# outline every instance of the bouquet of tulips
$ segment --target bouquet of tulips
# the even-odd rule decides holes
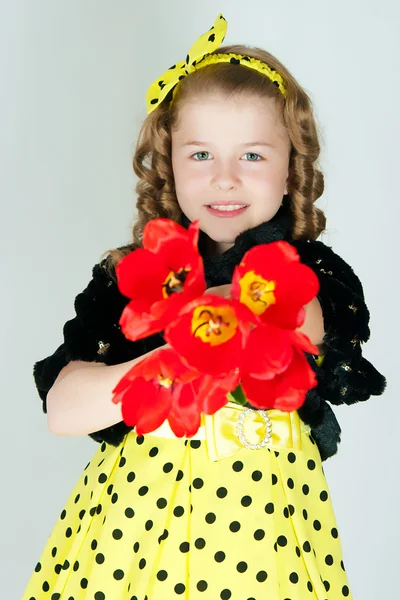
[[[114,388],[112,402],[121,404],[124,423],[135,427],[138,435],[154,431],[167,419],[176,437],[191,437],[199,430],[202,413],[213,414],[229,401],[250,405],[258,409],[297,410],[304,402],[307,391],[317,385],[315,374],[303,352],[318,354],[318,350],[303,333],[296,331],[306,319],[304,306],[317,295],[319,287],[318,278],[310,268],[301,263],[295,248],[284,240],[255,246],[247,252],[234,270],[230,299],[207,292],[202,258],[198,250],[199,224],[197,220],[186,229],[171,220],[159,218],[148,222],[143,231],[143,248],[139,248],[122,259],[116,268],[119,291],[131,300],[123,310],[119,323],[126,338],[135,341],[162,331],[167,345],[156,350],[133,366]]]

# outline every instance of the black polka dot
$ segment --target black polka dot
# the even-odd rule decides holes
[[[225,560],[226,556],[224,552],[223,551],[219,551],[215,553],[214,558],[216,562],[222,562]]]
[[[115,504],[118,500],[118,494],[116,493],[115,492],[112,496],[111,500],[112,504]]]
[[[189,551],[190,546],[188,542],[184,542],[180,544],[179,548],[182,553],[185,553]]]
[[[197,538],[194,543],[194,544],[197,549],[203,549],[205,547],[206,543],[204,539],[205,538]]]
[[[54,557],[55,557],[57,553],[57,548],[55,547],[54,546],[51,553],[53,558]]]
[[[152,457],[158,456],[157,455],[159,451],[160,450],[156,447],[153,447],[149,452],[149,456]]]
[[[114,487],[113,484],[110,484],[107,489],[107,494],[110,495],[112,494],[113,488]]]
[[[139,495],[142,496],[146,495],[149,490],[148,486],[141,486],[139,490],[138,491]]]
[[[319,520],[314,520],[313,525],[314,529],[317,531],[321,530],[321,524]]]
[[[196,489],[201,489],[203,487],[204,483],[204,481],[200,478],[195,478],[193,481],[193,487]]]
[[[65,533],[65,535],[67,538],[71,537],[72,533],[72,529],[69,527],[68,527]]]
[[[84,479],[84,485],[87,486],[88,480],[88,476],[86,475]]]
[[[260,541],[265,537],[265,531],[261,529],[259,529],[254,532],[254,536],[255,540]]]
[[[330,584],[329,582],[325,580],[326,581],[323,581],[324,586],[327,592],[328,591],[330,590]]]
[[[232,466],[232,469],[236,472],[240,472],[243,468],[243,462],[239,461],[235,461]]]
[[[283,512],[283,513],[285,517],[285,518],[289,518],[290,514],[289,516],[289,511],[288,507],[284,507]]]
[[[294,463],[296,460],[296,456],[293,452],[289,452],[287,457],[289,462],[292,463]]]
[[[123,467],[126,463],[126,459],[125,457],[121,457],[119,463],[119,467]]]
[[[81,520],[82,520],[85,514],[86,514],[86,510],[81,510],[79,514],[80,521]]]
[[[44,581],[42,587],[43,591],[45,591],[45,592],[49,591],[50,587],[48,582],[46,581]]]
[[[250,506],[252,502],[252,498],[250,496],[246,495],[242,497],[241,502],[242,506],[246,507]]]
[[[295,509],[293,505],[289,504],[288,507],[290,515],[290,516],[294,516],[293,515],[295,511]]]
[[[216,516],[213,512],[209,513],[205,516],[205,521],[209,524],[213,524],[216,520]]]
[[[347,587],[346,585],[342,587],[342,595],[345,597],[349,596],[349,590],[348,585]]]
[[[174,590],[176,594],[183,594],[185,592],[186,588],[184,584],[180,583],[175,585]]]
[[[304,542],[303,546],[303,550],[308,553],[311,552],[311,547],[309,542],[307,541],[305,542]]]
[[[197,589],[202,592],[207,590],[208,586],[207,582],[204,580],[202,580],[197,583]]]
[[[272,485],[276,485],[278,481],[278,479],[276,475],[274,474],[272,474]]]
[[[268,575],[266,571],[259,571],[256,576],[256,578],[258,582],[263,582],[267,579]]]
[[[115,540],[120,540],[122,538],[123,534],[122,530],[118,529],[114,529],[116,530],[113,530],[112,535]]]
[[[332,528],[331,533],[332,537],[336,539],[337,537],[338,539],[338,532],[337,528]]]
[[[99,514],[101,513],[102,509],[102,504],[101,506],[100,502],[96,508],[96,513]]]
[[[133,517],[135,514],[134,510],[132,508],[128,507],[125,511],[125,516],[128,518],[133,518]]]
[[[79,568],[79,561],[75,561],[74,565],[73,566],[73,571],[76,572]]]
[[[55,565],[54,570],[56,574],[60,574],[60,573],[62,569],[62,565],[58,563],[58,564]]]
[[[289,577],[289,580],[293,583],[298,583],[299,579],[298,574],[294,572],[292,572]]]
[[[265,512],[268,514],[273,514],[274,512],[274,504],[271,502],[265,506]]]
[[[230,600],[230,599],[232,595],[231,591],[228,589],[224,589],[223,591],[222,589],[220,596],[221,600]]]
[[[168,575],[167,571],[165,570],[161,570],[157,572],[157,579],[160,581],[165,581],[167,579]]]
[[[242,561],[241,561],[237,564],[236,568],[238,572],[243,573],[247,570],[248,566],[246,562]]]
[[[88,585],[88,579],[86,578],[82,578],[80,582],[80,585],[82,589],[86,589]]]
[[[181,517],[184,513],[184,508],[182,506],[178,506],[174,508],[173,514],[177,517]]]
[[[61,512],[60,517],[61,518],[59,519],[64,520],[66,516],[66,511],[65,509]]]
[[[93,517],[95,515],[96,511],[96,507],[92,507],[89,512],[89,514]]]
[[[238,532],[240,529],[241,528],[241,524],[237,521],[232,521],[234,522],[231,522],[229,527],[232,532]]]
[[[135,553],[137,553],[139,550],[140,546],[139,542],[135,542],[134,546],[133,547]]]
[[[78,493],[74,500],[75,505],[77,502],[78,504],[78,502],[80,498],[80,494]]]
[[[314,460],[310,459],[309,461],[308,459],[307,466],[309,470],[314,470],[316,468],[316,464]]]
[[[94,550],[97,548],[98,543],[96,539],[94,539],[93,541],[92,539],[91,545],[91,549]]]
[[[39,561],[36,565],[35,570],[35,572],[40,572],[40,571],[42,567],[40,562]]]
[[[184,474],[182,470],[178,470],[178,472],[176,476],[176,481],[179,481],[183,478]]]
[[[191,440],[190,443],[191,448],[196,449],[200,448],[201,444],[201,441],[199,440]]]
[[[107,480],[107,475],[105,473],[101,473],[98,478],[98,482],[101,483],[105,483]]]
[[[301,556],[301,552],[299,547],[297,545],[295,551],[296,551],[296,555],[300,558]]]
[[[283,547],[287,545],[287,538],[284,536],[282,535],[278,537],[277,542],[279,546]]]
[[[169,462],[165,464],[164,463],[163,470],[165,473],[169,473],[173,468],[173,464],[170,462]]]
[[[322,491],[320,494],[320,500],[324,502],[327,501],[328,497],[328,493],[326,491]]]
[[[294,482],[292,478],[290,478],[287,480],[287,484],[290,489],[294,489]]]
[[[139,445],[143,444],[144,440],[144,436],[142,435],[138,436],[137,435],[136,442]]]
[[[151,530],[153,526],[153,521],[151,520],[147,520],[149,521],[146,521],[145,527],[146,531],[150,531]]]
[[[221,498],[225,498],[226,497],[228,492],[226,488],[224,487],[219,487],[216,493],[217,497]]]
[[[306,509],[303,509],[303,516],[304,520],[307,520],[308,518],[308,513]]]
[[[159,498],[156,503],[158,508],[161,509],[165,508],[167,505],[167,500],[164,498]]]
[[[139,567],[142,571],[145,567],[146,565],[146,561],[143,557],[142,559],[140,559],[139,563]]]
[[[262,472],[258,470],[255,470],[252,474],[252,479],[255,481],[260,481],[262,478]]]
[[[102,553],[98,553],[95,558],[97,564],[103,564],[105,560],[105,558],[103,554]]]
[[[113,575],[114,579],[118,580],[122,580],[124,576],[124,571],[120,569],[118,569],[114,571]]]
[[[313,590],[313,586],[311,582],[309,580],[307,583],[307,587],[310,592],[314,591]]]
[[[99,591],[97,591],[94,595],[94,600],[105,600],[105,594],[103,592]]]
[[[304,495],[308,495],[310,490],[309,491],[309,486],[306,484],[305,483],[302,487],[302,491]]]
[[[127,481],[130,483],[134,481],[136,477],[135,472],[131,471],[127,476]]]
[[[327,555],[325,558],[325,562],[328,566],[332,566],[334,562],[332,555]]]

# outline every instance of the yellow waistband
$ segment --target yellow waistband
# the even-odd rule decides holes
[[[250,410],[229,401],[225,406],[212,415],[202,415],[200,429],[190,440],[206,440],[209,458],[214,461],[233,455],[238,452],[249,449],[258,450],[265,447],[274,448],[290,448],[298,450],[302,449],[301,432],[310,433],[310,427],[301,420],[297,411],[287,412],[271,409],[265,411],[266,418],[261,411]],[[177,439],[166,420],[159,428],[147,434],[160,437]]]

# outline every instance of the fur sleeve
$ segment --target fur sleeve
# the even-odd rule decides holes
[[[39,395],[43,404],[43,413],[47,412],[46,400],[48,392],[54,383],[60,371],[72,360],[80,360],[90,362],[102,362],[108,365],[119,364],[133,359],[165,343],[161,335],[156,334],[145,339],[134,342],[127,340],[120,330],[118,323],[122,312],[129,299],[121,294],[115,281],[111,279],[106,270],[106,259],[95,265],[92,270],[92,278],[85,289],[77,295],[74,302],[75,316],[63,325],[63,342],[51,355],[36,362],[33,368],[34,381]],[[88,434],[95,440],[99,442],[105,441],[116,446],[121,442],[126,433],[132,429],[122,421],[101,431]]]
[[[369,399],[371,395],[381,395],[386,387],[386,379],[362,354],[362,344],[368,341],[370,336],[369,320],[370,316],[365,300],[362,284],[352,268],[328,246],[321,242],[293,241],[292,243],[299,253],[301,262],[312,268],[319,278],[320,286],[318,297],[323,311],[326,353],[321,372],[319,387],[324,398],[334,405],[351,404]]]

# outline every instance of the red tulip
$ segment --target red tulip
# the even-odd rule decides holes
[[[278,241],[267,244],[258,245],[249,250],[235,269],[232,282],[231,297],[243,303],[265,323],[269,323],[285,329],[295,329],[303,324],[305,317],[304,305],[310,302],[316,295],[319,289],[319,281],[312,269],[301,263],[300,258],[295,248],[285,241]]]
[[[181,310],[177,318],[165,328],[164,338],[178,353],[185,364],[204,373],[217,376],[226,374],[236,368],[240,369],[244,356],[244,350],[252,325],[260,323],[259,319],[241,303],[218,296],[205,294],[187,304]]]
[[[123,295],[131,299],[124,309],[119,322],[121,330],[127,339],[134,341],[163,330],[170,321],[175,318],[181,307],[204,292],[206,288],[203,263],[197,247],[199,231],[198,221],[191,224],[187,230],[178,224],[167,219],[154,219],[146,224],[143,235],[143,248],[138,248],[123,258],[116,268],[119,289]]]
[[[122,403],[122,416],[125,423],[130,426],[135,426],[137,434],[141,435],[155,430],[167,419],[174,434],[178,437],[191,437],[198,431],[201,421],[201,412],[212,414],[228,402],[227,393],[235,389],[239,380],[239,373],[234,371],[221,378],[211,378],[185,366],[181,361],[178,354],[172,349],[161,348],[133,366],[124,376],[113,390],[113,403]]]

